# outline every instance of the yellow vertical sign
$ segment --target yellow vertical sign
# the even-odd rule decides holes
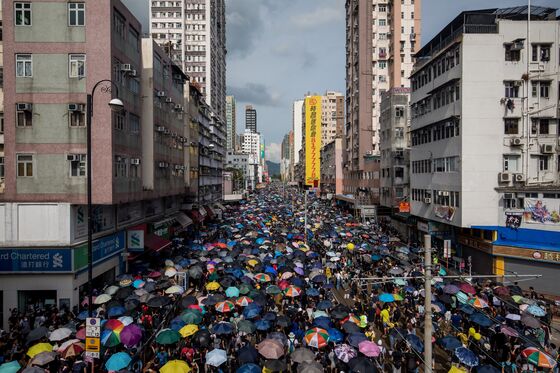
[[[305,119],[306,123],[305,128],[305,150],[306,154],[305,173],[305,184],[314,187],[319,187],[320,179],[320,160],[321,138],[321,132],[322,128],[321,121],[321,106],[322,96],[310,96],[305,99]]]

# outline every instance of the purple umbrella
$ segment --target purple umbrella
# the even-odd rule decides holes
[[[298,267],[297,266],[294,270],[296,273],[303,276],[305,272],[304,271],[302,268]]]
[[[461,290],[457,286],[452,284],[448,284],[443,288],[443,292],[447,294],[452,294],[452,295],[456,294]]]
[[[134,324],[131,324],[124,327],[120,334],[121,343],[128,347],[133,346],[137,344],[141,341],[142,337],[142,330],[139,326]]]

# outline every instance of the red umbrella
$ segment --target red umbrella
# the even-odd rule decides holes
[[[475,288],[471,285],[467,283],[461,283],[459,286],[460,290],[466,293],[471,294],[475,294],[476,292]]]
[[[86,330],[87,329],[83,328],[79,330],[78,330],[76,334],[76,338],[81,340],[85,340],[86,338]]]
[[[282,290],[284,290],[291,284],[288,281],[284,280],[283,280],[278,283],[278,287]]]

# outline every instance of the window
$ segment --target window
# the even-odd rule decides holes
[[[379,26],[386,26],[386,19],[379,19]]]
[[[135,51],[139,51],[140,49],[139,33],[134,28],[130,27],[129,28],[128,43],[133,47]]]
[[[403,117],[404,115],[404,107],[399,106],[395,108],[395,117]]]
[[[15,2],[14,5],[14,13],[15,26],[31,26],[32,22],[32,4],[23,2]]]
[[[539,134],[549,134],[549,120],[547,119],[540,119],[539,122]]]
[[[503,155],[503,170],[509,172],[517,172],[519,171],[520,161],[520,155]]]
[[[19,110],[21,109],[16,110],[16,126],[19,127],[32,127],[32,122],[33,116],[31,107],[29,107],[25,110]],[[21,104],[19,105],[17,104],[15,105],[20,106]]]
[[[85,112],[82,110],[70,110],[68,114],[69,118],[69,123],[70,127],[85,127],[86,123],[85,122]]]
[[[125,121],[126,113],[124,112],[121,112],[117,113],[113,113],[113,119],[114,129],[116,130],[123,131],[125,128]]]
[[[17,177],[32,177],[33,175],[33,155],[31,154],[17,154]]]
[[[378,10],[380,12],[386,12],[387,10],[386,4],[380,4]]]
[[[538,166],[540,171],[548,171],[549,169],[549,161],[550,157],[545,155],[541,155],[539,156],[538,157]]]
[[[85,77],[85,60],[86,56],[83,54],[69,54],[69,78],[81,78]]]
[[[4,179],[5,175],[4,166],[4,156],[0,157],[0,180],[3,179]]]
[[[129,116],[129,128],[130,132],[134,134],[138,134],[140,131],[140,119],[137,115],[131,114]]]
[[[33,76],[32,71],[33,73],[32,66],[32,55],[30,54],[16,54],[16,77],[31,77]]]
[[[504,44],[505,54],[505,61],[520,61],[520,50],[517,46],[516,44]]]
[[[385,61],[379,61],[378,65],[379,69],[385,69],[387,66],[387,62]]]
[[[67,159],[70,163],[70,177],[82,177],[86,176],[86,154],[69,154]]]
[[[120,38],[124,40],[125,38],[125,18],[118,11],[114,9],[113,12],[113,30],[116,34],[120,36]]]
[[[4,114],[2,113],[0,113],[0,134],[3,134],[4,132]]]
[[[509,135],[517,135],[519,132],[519,118],[504,118],[504,134]]]
[[[68,3],[68,26],[85,26],[85,3]]]
[[[520,82],[516,81],[506,81],[504,82],[505,88],[505,97],[510,98],[515,98],[519,97],[519,92]]]
[[[114,177],[126,177],[127,175],[127,165],[126,158],[116,155],[114,158]]]
[[[551,85],[550,81],[532,81],[532,97],[549,98],[550,96],[550,87]]]

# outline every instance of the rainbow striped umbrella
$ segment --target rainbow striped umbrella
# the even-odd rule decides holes
[[[284,291],[284,295],[290,297],[296,297],[301,295],[302,293],[302,289],[296,286],[292,285],[289,285]]]
[[[244,296],[242,296],[237,299],[235,303],[238,306],[245,307],[254,301],[250,297]]]
[[[521,355],[527,359],[530,363],[539,367],[552,369],[557,365],[554,359],[548,355],[533,347],[528,347],[521,352]]]
[[[254,278],[256,280],[259,282],[270,282],[272,279],[273,278],[269,275],[265,273],[259,273],[255,275]]]
[[[224,313],[233,311],[235,306],[232,302],[228,301],[221,301],[223,302],[219,302],[215,305],[215,309],[219,312]]]
[[[487,302],[484,299],[477,297],[470,299],[469,302],[473,307],[481,309],[484,308],[488,308],[489,306]]]
[[[315,327],[307,331],[304,337],[306,344],[310,347],[314,347],[318,349],[322,348],[326,346],[329,340],[329,335],[326,329],[319,328]]]

